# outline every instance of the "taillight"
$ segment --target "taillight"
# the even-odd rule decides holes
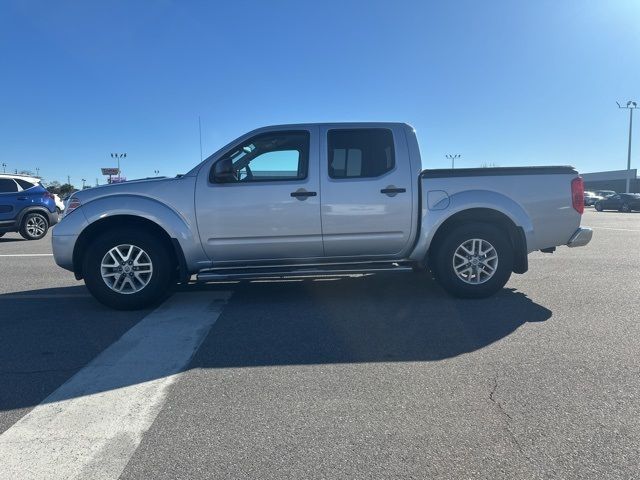
[[[582,177],[577,177],[572,180],[571,185],[572,200],[573,208],[580,214],[584,214],[584,183]]]
[[[81,206],[81,204],[80,200],[74,197],[69,200],[67,207],[65,208],[64,215],[65,217],[71,213],[73,211]]]

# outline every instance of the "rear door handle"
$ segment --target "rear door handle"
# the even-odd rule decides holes
[[[394,196],[399,193],[404,193],[406,192],[406,188],[402,188],[391,186],[386,187],[380,190],[381,193],[390,196]]]
[[[317,195],[317,192],[312,192],[301,189],[300,190],[293,192],[290,193],[291,197],[297,198],[300,200],[304,200],[308,197],[313,197]]]

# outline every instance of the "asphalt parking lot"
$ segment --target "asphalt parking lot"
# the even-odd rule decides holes
[[[429,279],[419,274],[187,285],[156,311],[115,312],[95,302],[73,275],[54,266],[48,238],[30,243],[11,233],[0,239],[0,477],[12,471],[14,478],[106,478],[139,479],[260,478],[559,478],[637,478],[640,468],[640,215],[586,210],[582,224],[594,227],[594,239],[588,247],[531,254],[529,273],[513,276],[503,293],[486,300],[454,300]]]

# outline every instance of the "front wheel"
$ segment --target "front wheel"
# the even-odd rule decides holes
[[[598,203],[599,204],[595,204],[595,208],[598,212],[602,212],[603,210],[603,209],[602,205]]]
[[[28,213],[23,219],[21,227],[19,232],[24,239],[29,240],[38,240],[44,237],[47,233],[49,226],[47,218],[43,214],[34,212],[35,213]]]
[[[478,223],[458,226],[450,231],[437,245],[431,257],[431,263],[435,277],[447,292],[457,297],[466,298],[482,298],[490,296],[502,289],[510,277],[513,267],[513,248],[506,234],[498,228],[490,224]]]
[[[626,204],[623,204],[621,208],[621,212],[627,213],[631,212],[630,206],[629,205],[625,203]]]
[[[174,266],[171,253],[161,240],[148,233],[127,229],[112,232],[102,236],[88,246],[83,265],[83,274],[87,288],[98,301],[109,307],[120,310],[133,310],[147,307],[160,303],[166,296],[172,281]]]

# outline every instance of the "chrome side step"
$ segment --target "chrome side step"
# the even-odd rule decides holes
[[[340,267],[332,265],[330,268],[310,268],[306,267],[298,268],[287,268],[281,269],[270,267],[260,269],[254,268],[246,270],[237,269],[231,272],[229,269],[219,270],[208,270],[197,273],[196,280],[200,282],[214,281],[271,278],[309,277],[338,275],[342,276],[389,272],[411,272],[413,267],[404,265],[391,264],[388,266],[374,265],[368,266],[352,266],[344,265]]]

